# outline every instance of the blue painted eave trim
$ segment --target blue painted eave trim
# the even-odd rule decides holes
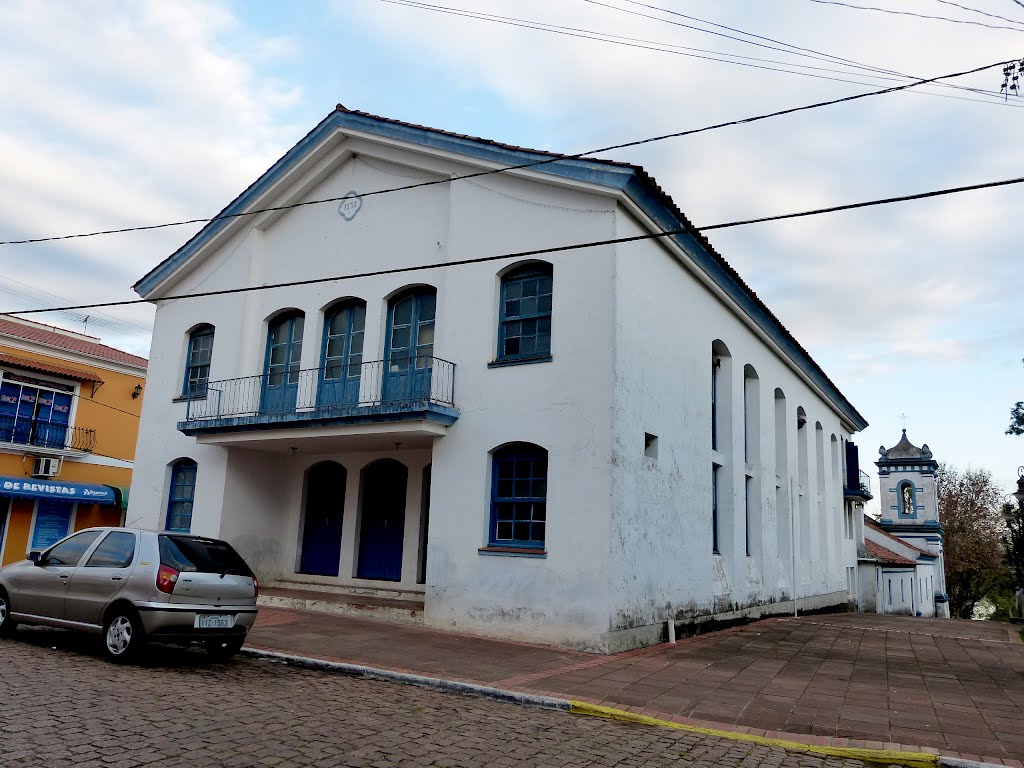
[[[492,162],[513,165],[558,157],[553,154],[519,151],[478,140],[374,118],[363,114],[336,110],[325,118],[240,195],[219,213],[218,217],[230,217],[246,210],[284,175],[300,162],[334,131],[346,129],[442,150]],[[578,159],[560,159],[537,168],[542,172],[619,189],[623,188],[635,172],[635,168]],[[137,282],[132,288],[145,299],[212,238],[232,222],[233,218],[217,218],[207,224],[183,246]]]
[[[558,155],[517,150],[486,141],[392,121],[338,108],[332,112],[217,216],[229,216],[244,212],[286,173],[302,160],[333,132],[346,129],[437,149],[500,164],[513,165],[554,157]],[[840,413],[858,431],[865,429],[868,423],[766,308],[699,236],[684,234],[671,237],[825,394]],[[633,166],[580,159],[559,159],[534,169],[541,172],[619,190],[632,200],[660,227],[666,230],[693,228],[675,209],[670,199],[643,170]],[[141,297],[147,298],[214,236],[228,226],[231,218],[219,218],[210,222],[183,246],[132,286]]]

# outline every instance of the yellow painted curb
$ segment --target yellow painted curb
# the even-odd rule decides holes
[[[910,768],[933,768],[938,765],[938,756],[923,753],[844,747],[821,746],[736,732],[690,725],[659,719],[614,708],[577,701],[570,701],[570,713],[593,716],[640,724],[658,726],[769,746],[833,757],[856,759],[868,762],[901,765]]]

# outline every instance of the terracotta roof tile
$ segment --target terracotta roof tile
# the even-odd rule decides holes
[[[901,556],[891,551],[872,541],[865,539],[865,546],[868,552],[875,558],[884,563],[894,565],[903,565],[914,566],[917,562]]]
[[[0,317],[0,336],[10,336],[57,349],[61,349],[111,362],[143,368],[147,366],[148,360],[112,347],[61,332],[58,328],[35,323],[31,325]]]
[[[884,530],[877,521],[865,515],[864,522],[870,527],[884,536],[923,555],[934,558],[937,556],[934,554],[915,546]]]
[[[6,363],[12,366],[37,371],[49,373],[80,381],[103,383],[103,379],[94,372],[65,367],[1,352],[0,353],[0,363]]]

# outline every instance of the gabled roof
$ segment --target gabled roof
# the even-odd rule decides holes
[[[900,538],[886,531],[873,519],[865,515],[864,519],[865,525],[869,527],[884,537],[912,550],[918,553],[918,557],[923,556],[932,559],[937,559],[936,555],[907,542]],[[867,544],[866,538],[864,543]]]
[[[865,539],[865,547],[870,555],[884,564],[906,566],[915,566],[917,562],[901,556],[872,541]]]
[[[250,208],[288,171],[315,150],[322,142],[336,131],[361,133],[454,153],[491,163],[515,165],[546,159],[553,161],[536,167],[532,171],[605,186],[617,190],[632,201],[663,231],[684,229],[693,234],[675,235],[671,238],[772,340],[826,395],[854,430],[864,430],[867,422],[793,336],[749,286],[692,224],[671,198],[641,166],[605,159],[571,156],[527,148],[414,124],[350,109],[340,104],[333,111],[184,245],[143,277],[133,287],[140,296],[147,298],[235,217]]]
[[[96,338],[35,322],[9,318],[0,316],[0,345],[4,336],[15,338],[45,346],[111,362],[146,369],[148,360],[101,343]]]

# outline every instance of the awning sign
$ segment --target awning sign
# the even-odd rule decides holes
[[[0,496],[4,496],[60,500],[70,502],[101,504],[117,504],[113,487],[94,484],[46,481],[28,478],[0,477]]]

